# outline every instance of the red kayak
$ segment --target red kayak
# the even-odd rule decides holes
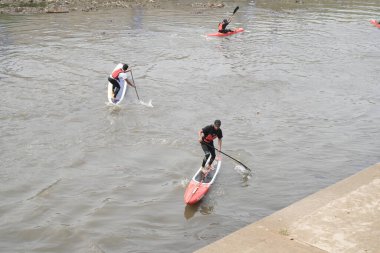
[[[185,192],[184,197],[184,202],[187,204],[191,205],[196,203],[201,200],[208,191],[211,186],[215,180],[216,177],[220,169],[221,165],[221,160],[215,160],[213,163],[213,169],[208,172],[205,177],[202,177],[201,168],[197,171],[188,185]]]
[[[224,33],[216,32],[218,33],[207,34],[207,36],[217,36],[219,37],[232,35],[238,33],[242,32],[245,30],[242,28],[237,28],[231,32]]]
[[[369,21],[375,26],[379,28],[380,28],[380,24],[377,22],[379,21],[377,21],[373,19]]]

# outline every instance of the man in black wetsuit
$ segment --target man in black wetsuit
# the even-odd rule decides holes
[[[222,140],[223,136],[222,131],[220,128],[221,124],[221,120],[215,120],[214,123],[203,128],[198,132],[199,137],[199,141],[203,150],[205,154],[205,156],[202,163],[202,170],[203,174],[207,173],[207,171],[211,169],[212,162],[213,162],[216,156],[213,141],[216,138],[218,138],[218,150],[220,151],[222,147]],[[210,162],[209,160],[209,162],[207,168],[205,166],[208,159],[211,154]]]

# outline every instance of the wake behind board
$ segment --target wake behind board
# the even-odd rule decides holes
[[[128,88],[128,84],[121,78],[119,78],[118,82],[119,80],[120,89],[115,99],[112,98],[112,89],[113,85],[109,82],[108,83],[108,102],[114,105],[118,105],[124,98],[127,92]],[[122,68],[123,64],[121,63],[119,63],[115,68],[113,71],[114,71],[117,69]]]
[[[219,172],[221,165],[221,160],[214,160],[213,165],[212,163],[213,168],[212,171],[211,169],[203,179],[202,176],[201,168],[197,171],[186,188],[184,196],[184,202],[187,204],[191,205],[196,203],[201,200],[208,191],[211,186],[214,182],[216,177]]]
[[[379,28],[380,28],[380,25],[377,20],[372,19],[372,20],[369,21],[375,26]]]
[[[242,32],[245,30],[242,28],[237,28],[231,32],[223,33],[218,32],[216,33],[207,34],[207,36],[215,36],[220,37],[232,35],[238,33]]]

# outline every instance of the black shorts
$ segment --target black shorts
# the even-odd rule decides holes
[[[113,89],[114,94],[115,98],[120,89],[120,85],[118,81],[117,80],[110,77],[108,77],[108,81],[113,85],[112,91]]]

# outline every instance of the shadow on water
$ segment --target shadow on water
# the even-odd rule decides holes
[[[184,211],[184,216],[186,220],[188,220],[192,218],[198,210],[200,205],[201,205],[201,202],[199,202],[193,205],[186,205]]]
[[[186,220],[188,220],[194,217],[195,214],[199,211],[200,214],[205,215],[209,215],[213,213],[215,205],[211,203],[205,198],[193,205],[186,205],[184,211],[184,216]]]

